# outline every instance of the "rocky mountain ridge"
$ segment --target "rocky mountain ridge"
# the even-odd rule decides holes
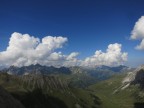
[[[17,75],[32,74],[61,74],[61,73],[65,74],[69,74],[72,72],[68,69],[70,68],[65,67],[55,68],[57,67],[49,66],[43,66],[41,65],[37,64],[35,65],[23,66],[23,67],[9,66],[11,67],[1,70],[7,72],[9,74]]]
[[[122,84],[120,88],[118,88],[122,90],[125,89],[131,85],[136,84],[140,85],[142,87],[143,86],[144,88],[144,65],[142,65],[140,66],[134,70],[127,73],[126,77],[122,80]]]
[[[104,65],[91,68],[82,67],[78,66],[68,67],[59,67],[59,68],[52,66],[44,66],[37,64],[35,65],[24,66],[22,67],[11,66],[8,68],[2,69],[1,71],[9,73],[7,74],[20,75],[35,74],[70,74],[85,73],[89,73],[93,71],[94,72],[108,71],[112,73],[117,73],[126,72],[131,70],[132,69],[126,66],[122,65],[116,67],[112,67],[106,66]]]

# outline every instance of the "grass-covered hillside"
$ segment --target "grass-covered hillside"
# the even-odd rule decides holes
[[[18,100],[27,108],[144,108],[144,89],[140,85],[144,83],[141,76],[143,75],[143,71],[138,71],[135,77],[136,81],[129,82],[129,86],[126,87],[122,82],[123,82],[126,77],[127,79],[127,77],[128,73],[121,73],[113,75],[107,79],[101,80],[97,80],[97,78],[93,77],[86,73],[79,73],[81,72],[70,74],[53,74],[47,75],[39,74],[17,75],[10,75],[6,73],[0,73],[0,85],[8,91],[14,97]],[[128,77],[131,78],[129,75]]]
[[[54,79],[54,76],[43,76],[41,77],[36,75],[30,76],[28,74],[27,78],[26,76],[23,77],[19,76],[9,75],[6,73],[1,73],[0,76],[0,85],[3,87],[17,99],[27,108],[99,108],[101,104],[101,100],[94,94],[90,91],[85,89],[77,88],[70,87],[66,85],[63,81],[57,78],[58,77],[57,75]]]
[[[144,90],[140,90],[139,85],[131,85],[127,88],[126,89],[122,89],[120,88],[122,84],[122,80],[124,79],[126,75],[124,74],[120,75],[114,76],[112,78],[104,81],[102,81],[89,87],[90,90],[100,98],[101,101],[102,99],[102,103],[101,107],[104,108],[143,108],[144,106],[144,98],[142,95],[141,97],[140,99],[140,94],[138,93],[144,94],[143,91]]]

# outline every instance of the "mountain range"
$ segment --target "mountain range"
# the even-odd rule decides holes
[[[66,79],[69,83],[70,86],[72,86],[84,88],[89,86],[90,85],[102,80],[105,80],[109,78],[114,75],[127,72],[133,69],[126,66],[122,66],[122,65],[115,67],[104,66],[104,65],[91,68],[87,68],[78,66],[70,67],[59,67],[59,68],[51,66],[44,66],[37,64],[36,65],[32,65],[26,66],[21,67],[11,66],[8,68],[2,70],[0,71],[5,72],[11,75],[19,75],[19,76],[32,74],[35,75],[50,75],[63,77],[63,81],[64,80]]]
[[[5,90],[12,98],[20,103],[22,107],[31,108],[89,108],[144,108],[144,94],[143,90],[144,86],[144,67],[143,65],[137,68],[130,68],[126,66],[111,67],[107,66],[100,66],[93,68],[75,67],[59,67],[61,68],[42,66],[38,64],[34,65],[19,67],[12,66],[6,69],[2,69],[0,72],[0,84],[2,88],[7,89]],[[1,96],[0,94],[0,98],[2,98]]]
[[[45,75],[56,74],[70,74],[85,73],[91,74],[94,73],[102,72],[106,71],[108,74],[108,72],[113,73],[119,73],[126,72],[131,70],[133,69],[126,66],[122,65],[116,67],[112,67],[106,66],[104,65],[91,68],[87,68],[78,66],[70,67],[61,67],[57,68],[52,66],[44,66],[37,64],[35,65],[24,66],[22,67],[11,66],[8,68],[2,69],[0,70],[8,73],[9,74],[16,75],[20,75],[33,74],[31,73],[36,74],[41,74]]]

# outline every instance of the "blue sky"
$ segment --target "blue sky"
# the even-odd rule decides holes
[[[0,0],[0,51],[6,50],[10,37],[13,32],[18,32],[23,34],[27,33],[33,36],[37,37],[42,38],[49,35],[52,36],[63,36],[68,38],[68,41],[64,48],[60,50],[66,54],[68,54],[74,51],[81,53],[77,58],[83,59],[89,56],[93,55],[96,50],[100,50],[105,51],[109,44],[118,43],[122,44],[122,51],[128,52],[128,61],[125,65],[135,66],[144,63],[144,51],[133,49],[141,41],[135,41],[129,40],[131,32],[136,22],[140,17],[144,15],[144,7],[143,9],[144,1],[142,0]]]

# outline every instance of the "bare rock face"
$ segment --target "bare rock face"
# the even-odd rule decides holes
[[[54,74],[61,74],[59,73],[67,74],[71,74],[71,72],[69,68],[65,67],[61,67],[57,68],[59,67],[48,66],[44,66],[38,64],[34,65],[25,66],[21,67],[11,66],[9,68],[1,70],[4,71],[11,75],[18,75],[33,74],[43,74],[47,75]]]
[[[135,84],[139,84],[141,88],[144,88],[144,65],[142,65],[140,66],[134,70],[127,73],[126,77],[122,80],[122,83],[120,87],[113,91],[115,92],[112,93],[117,93],[118,91],[123,90],[127,88],[131,85]]]
[[[5,90],[0,86],[0,108],[25,108],[19,101],[14,98]]]
[[[135,84],[139,84],[142,89],[144,88],[144,69],[142,69],[138,71],[133,82],[131,83]]]
[[[142,87],[143,86],[144,88],[144,65],[142,65],[140,66],[133,71],[128,73],[127,75],[122,82],[122,86],[121,89],[124,89],[128,87],[129,85],[134,84],[138,84]]]

